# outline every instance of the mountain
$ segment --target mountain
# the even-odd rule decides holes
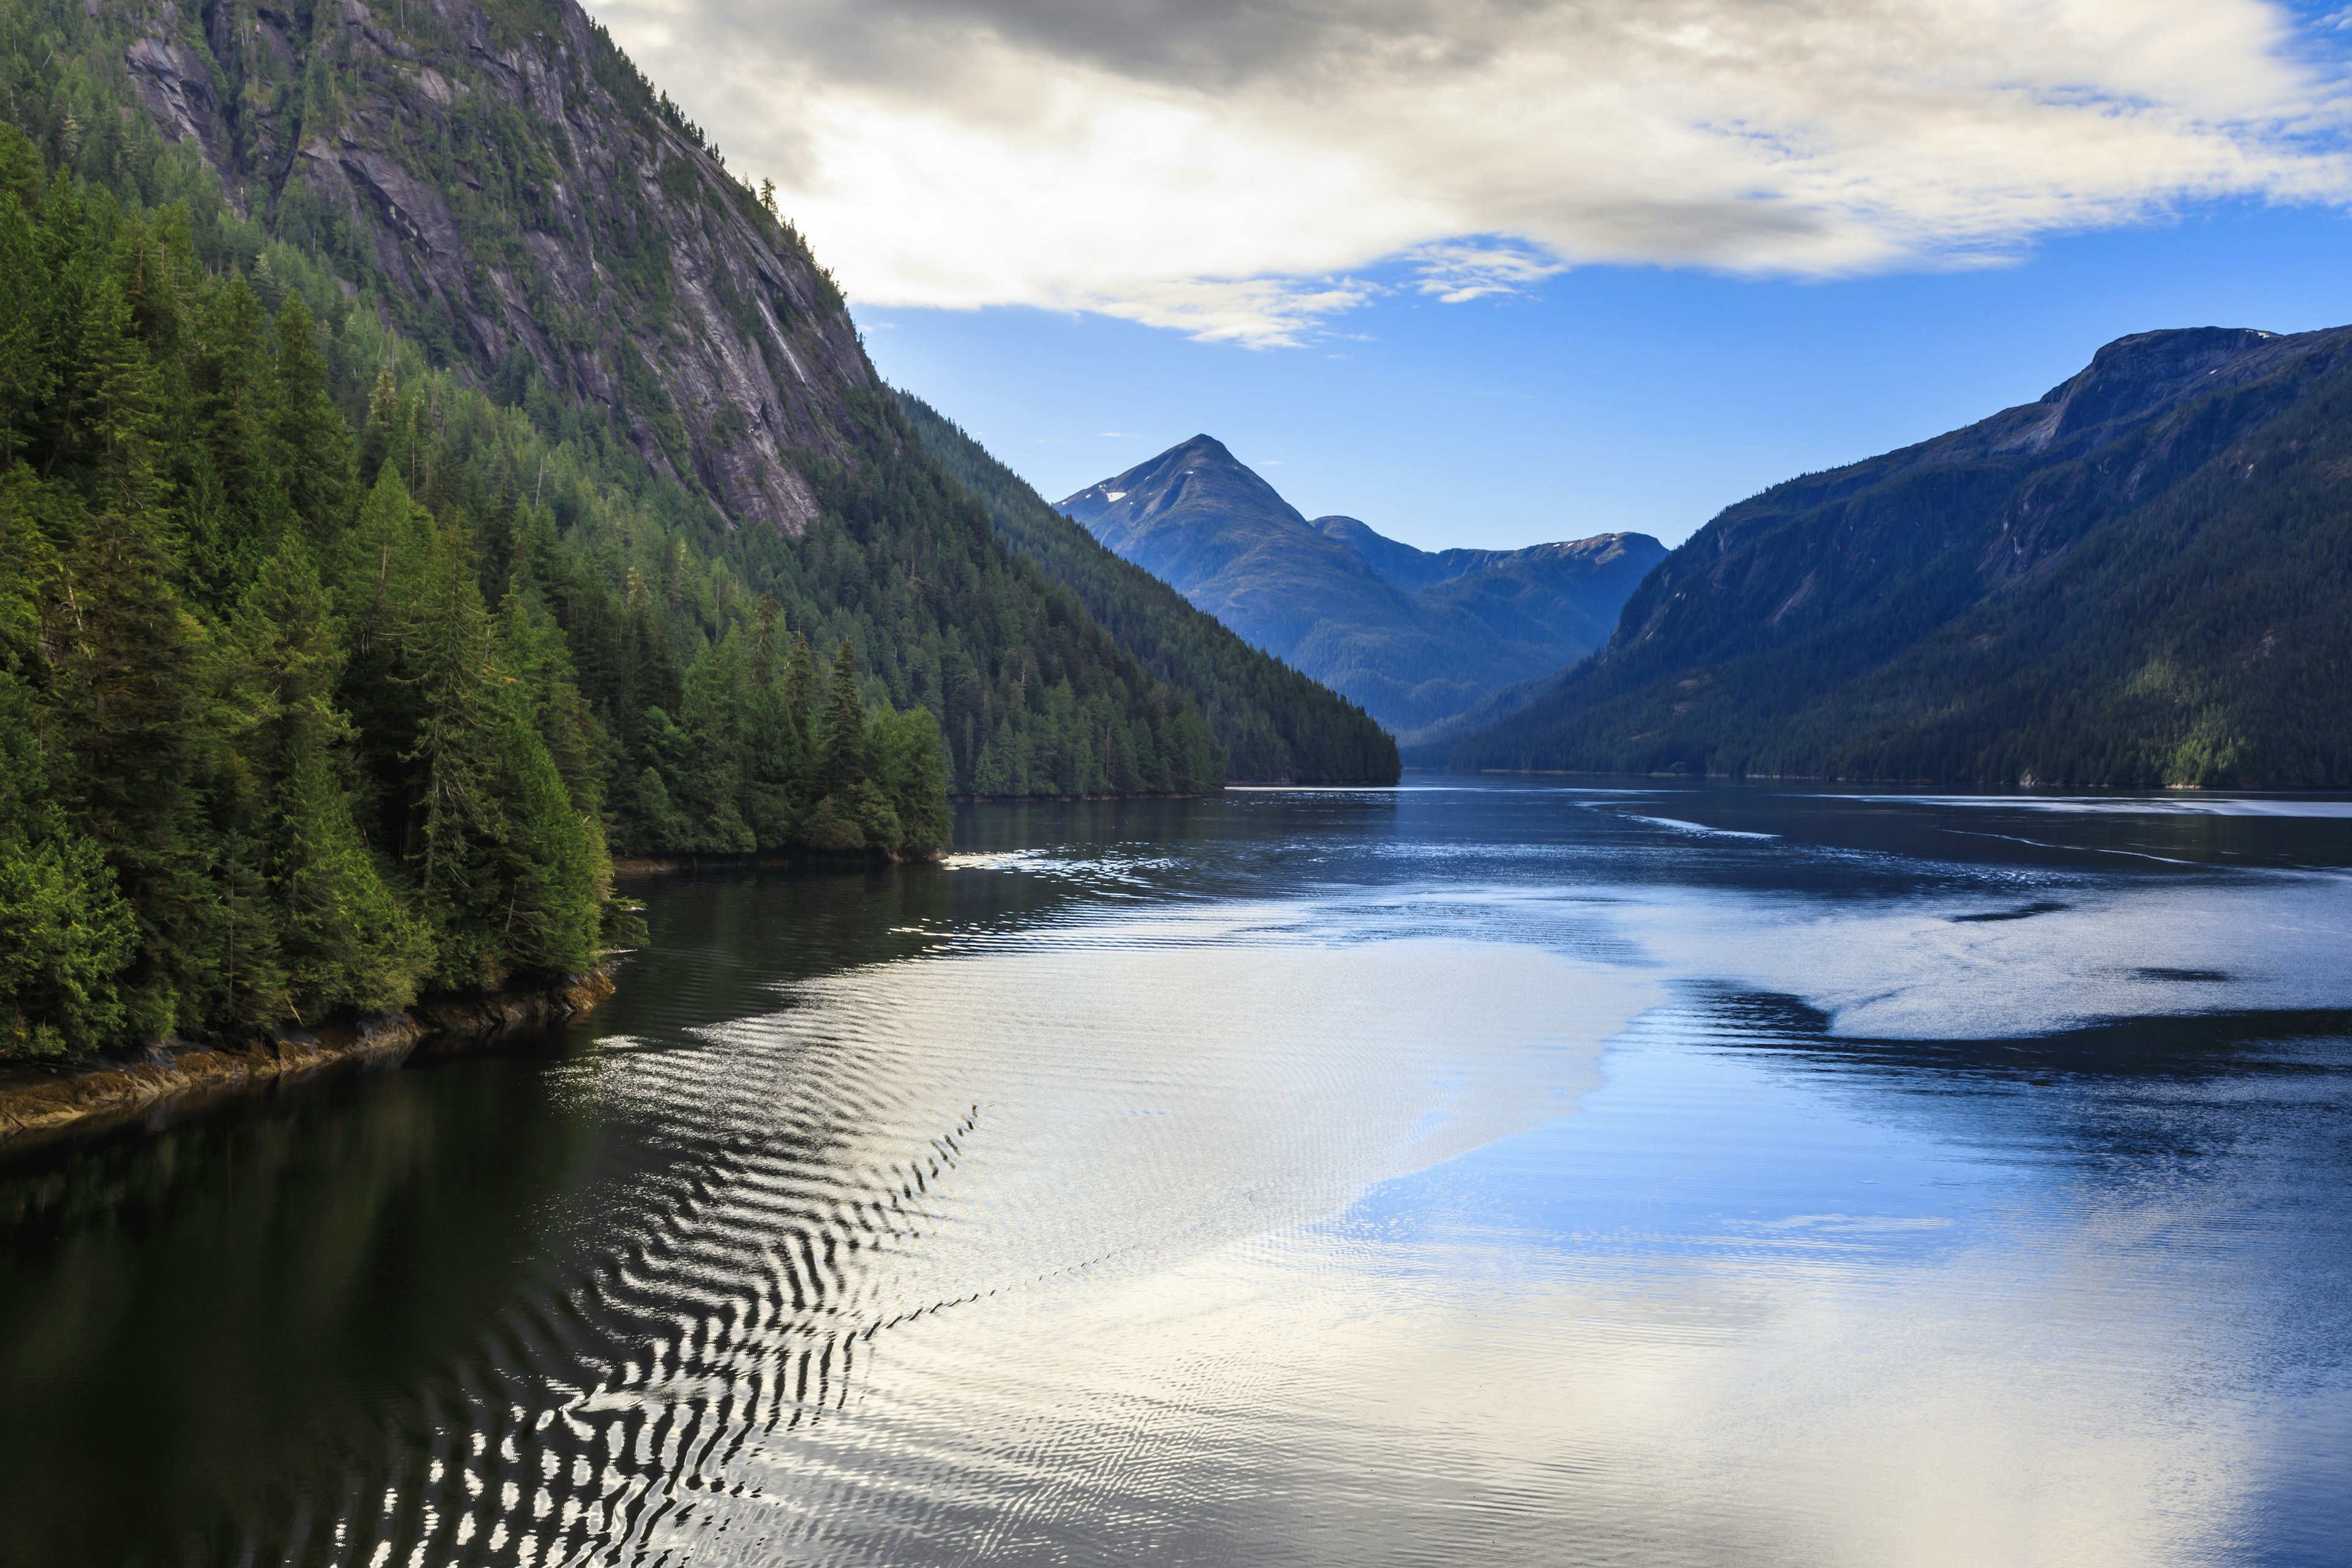
[[[1644,535],[1621,534],[1513,552],[1456,550],[1433,554],[1385,538],[1357,520],[1335,517],[1309,521],[1220,443],[1203,435],[1064,500],[1057,508],[1112,552],[1159,577],[1250,642],[1358,701],[1380,721],[1406,735],[1455,717],[1497,689],[1573,663],[1605,639],[1619,606],[1664,548]]]
[[[1230,780],[1296,783],[1394,783],[1400,773],[1395,742],[1360,708],[1242,639],[1215,619],[1191,605],[1167,584],[1111,552],[1045,500],[952,422],[903,390],[898,397],[928,451],[944,470],[981,500],[1001,541],[1076,595],[1090,616],[1154,676],[1194,698],[1227,755]]]
[[[1381,576],[1412,593],[1502,562],[1521,552],[1456,548],[1432,553],[1381,535],[1359,519],[1334,515],[1311,520],[1315,529],[1354,548]],[[1605,534],[1601,539],[1620,538]]]
[[[667,654],[686,671],[769,596],[820,648],[855,644],[868,699],[930,711],[941,728],[952,788],[973,794],[1107,794],[1215,788],[1224,766],[1193,703],[1141,670],[1061,591],[993,540],[980,508],[931,464],[868,364],[837,289],[770,200],[735,181],[719,153],[572,0],[348,1],[296,6],[0,0],[14,26],[0,100],[47,158],[151,208],[185,201],[204,267],[247,277],[266,303],[300,292],[322,325],[337,403],[358,420],[389,342],[396,380],[435,411],[446,402],[411,370],[521,414],[558,458],[502,455],[527,470],[502,482],[549,506],[567,549],[597,556],[609,595],[625,598],[632,575],[665,588]],[[678,849],[710,836],[687,816],[634,815],[635,783],[651,767],[673,795],[692,763],[639,731],[636,699],[592,689],[617,744],[618,844],[635,850]],[[627,493],[632,514],[574,534],[574,521]],[[567,636],[599,640],[571,596],[557,596]],[[434,413],[464,441],[481,425]]]
[[[798,532],[817,516],[812,461],[856,461],[857,408],[877,384],[838,292],[794,230],[726,172],[722,158],[572,0],[318,0],[285,5],[220,0],[201,6],[112,0],[89,8],[108,75],[121,74],[166,141],[194,152],[218,178],[227,205],[279,241],[316,257],[436,364],[461,364],[483,381],[537,373],[562,398],[596,410],[657,475],[680,482],[731,518]],[[68,5],[45,7],[77,44]]]
[[[2352,785],[2352,730],[2342,698],[2352,660],[2352,327],[2296,334],[2209,328],[2140,333],[2105,345],[2085,369],[2038,399],[1932,441],[1783,484],[1727,510],[1666,558],[1628,602],[1609,645],[1511,715],[1453,745],[1453,766],[2065,785],[2312,787]]]
[[[981,502],[939,468],[867,363],[837,293],[793,232],[569,0],[343,0],[279,6],[233,0],[0,0],[0,1057],[55,1055],[267,1028],[580,971],[632,930],[612,855],[926,853],[947,838],[950,795],[1189,794],[1220,786],[1226,757],[1193,700],[1145,670],[1064,587],[1000,542]],[[1298,748],[1314,753],[1322,723],[1357,727],[1336,705],[1297,719]]]

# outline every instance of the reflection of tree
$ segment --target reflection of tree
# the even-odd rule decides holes
[[[515,1292],[475,1348],[403,1391],[377,1443],[316,1500],[343,1500],[313,1527],[336,1543],[332,1562],[368,1562],[382,1546],[399,1563],[422,1547],[428,1562],[574,1561],[646,1541],[729,1480],[745,1449],[808,1426],[848,1404],[873,1338],[888,1328],[954,1302],[891,1310],[877,1279],[898,1247],[936,1226],[930,1201],[961,1160],[978,1110],[890,1162],[877,1163],[875,1129],[813,1124],[804,1100],[763,1131],[740,1126],[760,1106],[774,1114],[795,1051],[776,1050],[693,1100],[728,1135],[648,1175],[589,1240],[590,1252]],[[625,1063],[661,1098],[710,1073],[708,1055],[641,1047]],[[270,1528],[271,1550],[283,1552],[304,1521],[283,1515]]]
[[[534,1063],[486,1058],[457,1070],[348,1076],[289,1088],[154,1135],[74,1151],[0,1180],[0,1207],[14,1244],[0,1263],[1,1472],[11,1477],[0,1554],[13,1561],[105,1563],[228,1526],[228,1515],[270,1510],[272,1497],[308,1490],[357,1429],[371,1428],[474,1350],[514,1296],[540,1215],[583,1173],[594,1129],[580,1109],[542,1092]]]

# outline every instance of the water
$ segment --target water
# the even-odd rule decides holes
[[[2352,804],[2316,800],[2077,800],[1438,783],[1391,792],[1234,792],[1214,802],[982,808],[949,864],[822,877],[732,876],[647,884],[655,942],[622,963],[620,995],[579,1027],[511,1050],[296,1086],[172,1126],[0,1169],[0,1562],[67,1563],[2322,1564],[2352,1559]]]

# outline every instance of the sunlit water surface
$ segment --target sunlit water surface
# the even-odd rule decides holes
[[[741,875],[647,883],[654,942],[621,963],[619,997],[564,1036],[509,1051],[316,1083],[0,1171],[0,1558],[19,1563],[2061,1564],[2341,1563],[2352,1559],[2352,804],[2313,800],[2049,800],[1435,783],[1392,792],[1234,792],[1217,802],[979,809],[948,865],[821,877]]]

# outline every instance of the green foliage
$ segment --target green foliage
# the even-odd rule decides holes
[[[1069,592],[999,543],[979,502],[938,470],[895,403],[837,372],[815,416],[828,458],[792,452],[821,506],[802,534],[735,525],[713,507],[666,346],[681,329],[666,225],[723,216],[727,192],[671,174],[593,205],[589,223],[629,360],[591,397],[572,351],[605,328],[563,307],[533,246],[550,189],[576,180],[576,150],[461,85],[451,111],[401,141],[399,163],[447,198],[469,279],[504,269],[554,352],[478,343],[438,300],[384,273],[374,230],[285,171],[309,136],[330,135],[389,91],[322,43],[323,15],[226,0],[198,14],[0,0],[0,746],[1,1053],[84,1050],[181,1032],[262,1026],[583,966],[630,923],[611,889],[611,853],[925,853],[947,842],[950,793],[1092,795],[1215,789],[1226,758],[1198,708],[1116,645]],[[222,102],[225,146],[165,145],[128,79],[123,46],[135,24],[204,63]],[[814,291],[719,282],[719,306],[738,320],[834,321],[841,302],[818,271]],[[623,105],[701,142],[593,26],[587,68]],[[376,19],[455,71],[473,57],[444,16],[423,5]],[[498,48],[546,49],[544,0],[501,0],[488,14]],[[806,249],[749,191],[739,214],[791,256]],[[751,434],[740,408],[716,416],[727,439]],[[206,157],[244,183],[232,205]]]
[[[898,398],[929,453],[952,479],[979,499],[997,536],[1069,594],[1150,674],[1194,698],[1227,757],[1228,776],[1239,780],[1297,782],[1392,782],[1400,775],[1396,744],[1359,706],[1247,643],[1162,582],[1101,546],[939,413],[903,391]],[[1003,768],[1016,742],[1009,739],[997,762]]]
[[[520,605],[507,637],[493,638],[464,513],[412,500],[391,465],[363,507],[354,506],[352,429],[332,397],[333,370],[312,315],[297,292],[268,321],[249,279],[203,266],[185,208],[123,205],[107,186],[30,177],[26,140],[0,124],[0,261],[10,293],[0,344],[18,370],[4,415],[11,465],[0,474],[0,1055],[73,1053],[171,1033],[266,1025],[405,1004],[422,984],[483,984],[592,963],[610,879],[594,807],[602,770],[553,622]],[[561,746],[582,775],[583,809],[556,757]],[[412,440],[407,456],[430,473],[435,454]]]

